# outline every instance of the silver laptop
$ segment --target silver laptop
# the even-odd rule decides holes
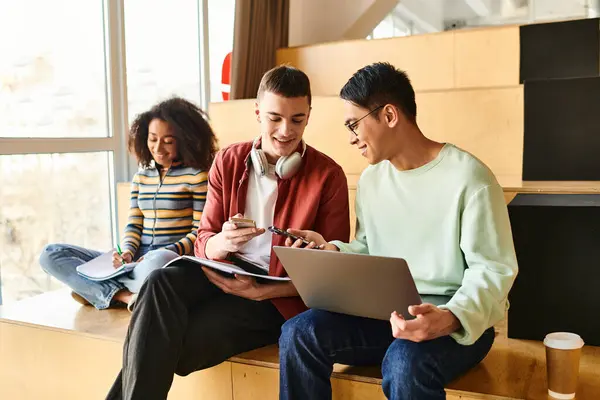
[[[408,319],[412,318],[408,312],[408,306],[422,303],[405,259],[326,251],[322,250],[303,249],[274,246],[273,248],[303,300],[308,307],[346,314],[383,320],[389,320],[391,312],[396,311]]]

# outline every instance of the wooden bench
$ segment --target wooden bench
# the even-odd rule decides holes
[[[99,399],[104,397],[121,367],[122,346],[130,315],[125,309],[98,311],[88,306],[82,306],[71,299],[67,289],[48,293],[0,308],[0,399]],[[546,399],[544,346],[539,342],[508,339],[500,332],[491,352],[481,364],[447,388],[448,399]],[[236,356],[218,366],[195,373],[185,378],[176,377],[169,399],[253,400],[276,399],[278,394],[278,355],[276,346],[270,346]],[[361,368],[336,365],[332,380],[334,399],[383,399],[379,367]],[[585,347],[581,365],[581,379],[578,399],[600,399],[600,348]]]

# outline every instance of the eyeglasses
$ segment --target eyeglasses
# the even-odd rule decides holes
[[[383,105],[381,105],[372,110],[368,113],[359,119],[351,123],[347,123],[345,124],[346,128],[356,136],[358,136],[358,133],[354,130],[360,121],[382,108],[383,108]]]

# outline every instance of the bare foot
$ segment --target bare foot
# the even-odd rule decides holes
[[[125,289],[123,289],[115,294],[113,297],[113,300],[119,301],[128,305],[129,304],[131,300],[133,295],[129,290]]]

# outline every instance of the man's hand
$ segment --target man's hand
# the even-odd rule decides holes
[[[261,287],[254,278],[235,274],[235,278],[228,278],[223,276],[211,269],[206,267],[202,267],[203,270],[208,279],[225,293],[234,295],[257,301],[263,300],[263,291]]]
[[[125,251],[122,255],[119,255],[117,251],[113,251],[112,258],[113,262],[113,266],[114,268],[118,268],[122,266],[124,261],[126,263],[131,263],[132,261],[132,256],[130,252],[129,251]]]
[[[309,249],[312,248],[316,248],[333,251],[340,251],[337,247],[329,243],[324,239],[322,235],[316,232],[308,230],[304,230],[288,229],[287,232],[297,236],[301,237],[310,242],[305,248]],[[303,242],[300,240],[293,241],[291,238],[287,238],[284,244],[288,247],[293,247],[298,248],[302,247]]]
[[[255,237],[265,233],[265,228],[238,228],[232,221],[228,221],[223,224],[221,232],[208,240],[207,245],[207,256],[212,259],[225,259],[231,253],[237,252],[249,241]],[[242,218],[242,214],[236,214],[234,218]]]
[[[460,322],[452,312],[448,310],[443,310],[432,304],[425,303],[420,305],[410,306],[408,310],[410,314],[417,318],[410,320],[406,320],[399,314],[395,310],[391,315],[390,321],[394,338],[409,340],[415,342],[420,342],[434,339],[448,335],[458,330],[461,326]]]
[[[273,298],[299,296],[294,285],[290,282],[281,283],[263,284],[257,283],[255,279],[251,277],[236,274],[233,279],[225,277],[206,267],[202,267],[205,274],[210,281],[224,292],[230,294],[246,298],[251,300],[260,301]]]

